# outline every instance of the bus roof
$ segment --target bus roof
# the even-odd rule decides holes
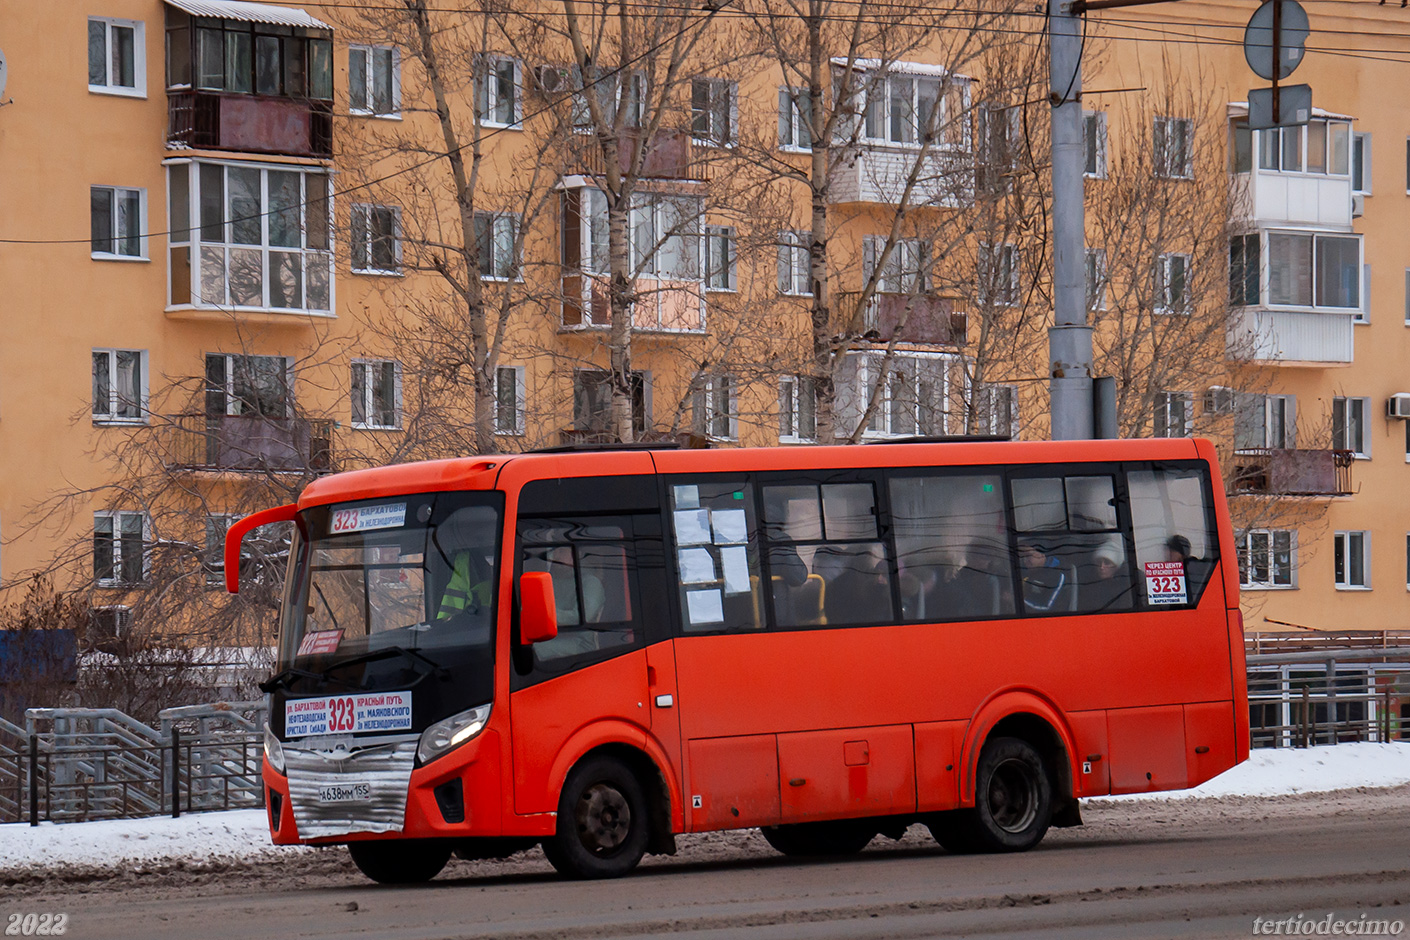
[[[406,493],[493,489],[502,469],[512,463],[519,477],[610,476],[635,473],[738,472],[844,468],[870,468],[1159,460],[1207,459],[1214,464],[1213,443],[1199,438],[1152,439],[1013,442],[921,442],[870,445],[700,449],[619,450],[489,455],[401,464],[339,473],[316,479],[303,490],[298,501],[300,508]]]

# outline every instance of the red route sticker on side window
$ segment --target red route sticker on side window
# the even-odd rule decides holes
[[[333,630],[315,631],[306,634],[302,639],[297,651],[298,656],[316,655],[335,652],[339,646],[343,633],[342,628]]]

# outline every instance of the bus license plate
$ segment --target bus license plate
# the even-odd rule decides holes
[[[371,789],[369,783],[354,783],[350,784],[325,786],[319,788],[319,803],[330,803],[360,801],[366,801],[371,799]]]

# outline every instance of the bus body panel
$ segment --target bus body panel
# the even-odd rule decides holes
[[[914,726],[915,765],[917,808],[919,812],[945,811],[959,807],[959,757],[968,723],[967,719],[919,723]]]
[[[1235,756],[1237,741],[1232,729],[1237,725],[1237,716],[1248,713],[1246,708],[1241,712],[1235,710],[1237,706],[1231,702],[1192,703],[1184,705],[1185,734],[1187,745],[1189,786],[1197,786],[1236,764]]]
[[[793,823],[851,817],[914,813],[916,808],[915,750],[911,725],[900,725],[834,729],[778,735],[778,754],[782,823]]]
[[[1112,709],[1108,711],[1108,725],[1111,771],[1111,793],[1116,794],[1186,788],[1189,784],[1189,762],[1186,757],[1184,708],[1181,704],[1166,706]]]
[[[1076,754],[1073,736],[1061,709],[1043,694],[1030,689],[1010,686],[990,696],[976,709],[961,747],[960,805],[968,807],[975,804],[975,784],[979,755],[992,730],[1004,719],[1018,715],[1031,715],[1041,719],[1057,734],[1067,762],[1067,780],[1075,780],[1081,767],[1074,765]]]
[[[686,790],[690,795],[689,830],[696,832],[777,824],[781,817],[777,735],[761,734],[689,740],[688,744],[690,775]]]

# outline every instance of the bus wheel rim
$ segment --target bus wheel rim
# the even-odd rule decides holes
[[[628,837],[631,825],[631,808],[625,796],[618,789],[606,784],[597,784],[585,791],[578,804],[577,819],[578,830],[584,846],[596,855],[610,853],[621,847]]]
[[[988,788],[988,808],[996,826],[1008,833],[1020,833],[1031,825],[1037,814],[1038,788],[1032,769],[1026,762],[1010,757],[996,766],[990,778]]]

